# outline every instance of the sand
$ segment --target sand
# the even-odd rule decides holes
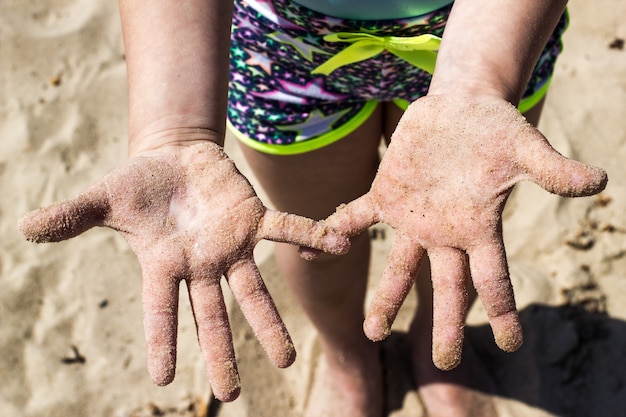
[[[315,372],[319,350],[314,331],[275,270],[271,245],[261,244],[256,254],[262,273],[299,351],[295,365],[287,369],[273,368],[226,289],[242,381],[241,398],[225,405],[212,399],[185,291],[181,291],[178,370],[174,383],[164,388],[153,385],[147,373],[141,314],[139,266],[126,241],[109,229],[94,229],[68,242],[38,245],[25,241],[15,226],[21,213],[73,196],[126,158],[126,83],[120,25],[115,2],[100,0],[3,1],[0,5],[0,239],[0,416],[73,416],[298,416],[305,405]],[[626,54],[624,50],[626,3],[621,0],[571,1],[571,26],[565,36],[565,51],[559,60],[540,128],[560,153],[607,169],[610,183],[602,196],[571,200],[553,196],[526,182],[516,189],[505,211],[504,231],[514,285],[525,334],[525,344],[516,354],[498,351],[479,304],[472,310],[467,339],[497,385],[496,407],[502,416],[622,416],[626,407],[626,166]],[[420,416],[425,415],[408,373],[405,332],[416,299],[410,297],[382,351],[386,367],[387,409],[389,416]],[[372,264],[372,289],[381,273],[393,236],[388,229],[377,225]],[[232,137],[226,148],[243,172],[248,172]]]

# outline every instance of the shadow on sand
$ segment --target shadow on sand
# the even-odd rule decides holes
[[[494,343],[489,325],[468,327],[466,333],[466,345],[470,347],[491,377],[491,387],[487,388],[483,380],[470,382],[474,389],[482,391],[492,390],[496,396],[522,402],[558,416],[575,417],[613,417],[626,416],[626,322],[614,319],[582,306],[552,306],[531,304],[519,313],[524,327],[525,343],[517,352],[511,354],[500,351]],[[411,367],[407,333],[393,333],[384,345],[384,359],[387,370],[387,413],[392,414],[403,407],[406,395],[414,389],[415,384],[408,375]]]

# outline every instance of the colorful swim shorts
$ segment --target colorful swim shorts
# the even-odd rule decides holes
[[[229,129],[248,146],[266,153],[287,155],[302,153],[321,148],[346,136],[360,126],[372,113],[379,102],[391,101],[404,109],[411,102],[427,93],[439,43],[452,5],[412,18],[382,21],[341,19],[323,15],[288,0],[236,0],[231,39],[228,121]],[[562,49],[561,36],[568,24],[564,14],[537,63],[520,105],[521,112],[531,109],[546,93],[557,57]]]

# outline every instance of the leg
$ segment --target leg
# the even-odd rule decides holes
[[[276,245],[275,257],[282,274],[297,298],[319,332],[325,364],[326,374],[309,400],[308,415],[341,416],[380,416],[382,407],[382,380],[378,354],[378,346],[367,339],[362,331],[364,300],[370,253],[369,237],[366,233],[354,239],[350,253],[340,257],[324,255],[312,263],[302,260],[293,246],[284,244]],[[348,202],[368,191],[378,166],[378,147],[381,136],[381,112],[379,108],[367,122],[349,136],[325,148],[305,154],[292,156],[272,156],[244,147],[243,152],[257,178],[277,209],[319,219],[327,217],[339,204]]]
[[[541,115],[545,102],[545,97],[540,100],[537,104],[525,113],[524,115],[529,123],[536,127],[537,127],[540,119]]]

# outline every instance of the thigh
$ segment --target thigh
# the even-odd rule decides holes
[[[400,119],[404,113],[404,110],[402,109],[396,104],[392,102],[385,102],[383,109],[383,123],[384,135],[387,146],[390,143],[392,135],[395,130]]]
[[[545,101],[545,96],[539,100],[539,102],[525,112],[523,114],[529,123],[536,127],[537,127],[540,119]]]
[[[380,105],[363,124],[346,137],[323,148],[297,155],[273,155],[261,152],[241,144],[243,153],[256,177],[276,209],[298,214],[317,219],[325,218],[334,211],[339,204],[346,203],[364,194],[369,190],[377,169],[379,161],[378,150],[382,135],[382,113]]]

